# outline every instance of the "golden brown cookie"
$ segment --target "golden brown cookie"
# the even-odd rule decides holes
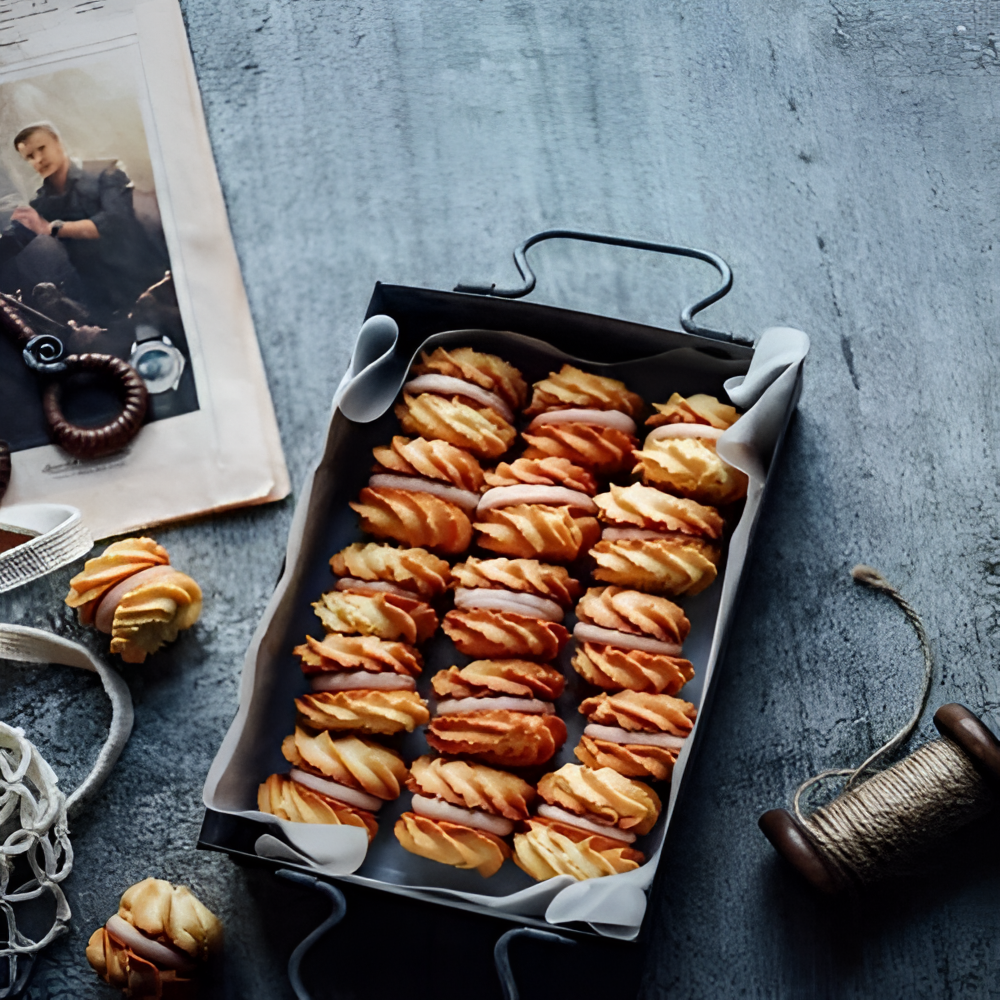
[[[560,486],[592,496],[597,492],[598,484],[592,472],[585,468],[573,464],[568,458],[551,457],[529,458],[521,457],[510,463],[500,463],[495,469],[485,472],[485,482],[491,487],[523,485]]]
[[[628,390],[624,382],[608,377],[588,373],[565,363],[558,373],[552,372],[549,377],[534,384],[532,398],[529,406],[524,412],[524,416],[533,416],[551,409],[576,408],[606,410],[619,410],[633,417],[638,415],[644,404],[641,397]]]
[[[307,725],[316,729],[326,729],[339,732],[351,731],[368,735],[390,735],[401,731],[412,732],[417,726],[426,724],[430,718],[426,703],[413,690],[356,690],[324,691],[307,694],[295,699],[295,704]]]
[[[453,586],[471,589],[501,589],[528,594],[553,600],[565,607],[578,597],[581,589],[578,581],[570,576],[565,567],[543,563],[533,559],[510,559],[506,558],[484,559],[470,557],[463,563],[456,564],[452,569]]]
[[[682,498],[675,497],[656,489],[639,484],[634,484],[624,487],[612,484],[608,493],[598,494],[594,499],[600,510],[601,520],[617,527],[648,529],[665,532],[672,532],[715,540],[722,537],[724,521],[715,508]]]
[[[720,555],[715,547],[695,539],[681,542],[676,536],[653,539],[638,539],[602,540],[589,550],[597,565],[593,574],[595,579],[625,587],[664,593],[672,596],[695,595],[711,584],[717,576],[716,563]]]
[[[453,756],[461,755],[473,757],[485,763],[503,767],[525,767],[541,765],[549,761],[566,739],[566,726],[558,716],[533,714],[503,710],[437,716],[431,721],[426,734],[428,745],[442,753]]]
[[[680,749],[650,745],[619,744],[583,735],[573,754],[588,768],[611,768],[626,777],[663,781],[669,780]]]
[[[602,693],[583,701],[579,707],[579,712],[587,717],[590,723],[620,728],[629,731],[652,733],[665,733],[684,738],[691,732],[698,712],[693,704],[671,696],[626,690],[613,694]]]
[[[539,882],[563,874],[581,880],[635,870],[645,859],[641,852],[610,838],[584,832],[568,825],[551,822],[540,818],[534,818],[528,822],[529,832],[516,834],[514,838],[514,862]]]
[[[660,815],[661,801],[653,789],[641,782],[630,779],[609,768],[594,769],[571,763],[545,775],[538,781],[538,795],[548,803],[587,820],[610,824],[622,830],[642,835],[650,831]]]
[[[632,453],[639,443],[637,438],[621,430],[579,422],[570,422],[555,424],[543,424],[523,433],[522,437],[529,446],[523,457],[530,460],[559,458],[590,469],[604,475],[614,475],[628,470],[633,462]]]
[[[327,632],[372,636],[388,641],[401,640],[410,644],[422,643],[432,636],[438,625],[437,613],[429,605],[417,599],[382,593],[354,593],[350,591],[334,590],[323,594],[312,606]]]
[[[373,673],[392,672],[409,676],[418,676],[422,669],[422,657],[416,649],[400,642],[387,642],[373,637],[345,636],[331,632],[321,642],[308,635],[304,644],[295,647],[294,654],[300,658],[303,673],[310,676],[333,671],[365,670]]]
[[[293,766],[384,800],[392,800],[398,797],[408,774],[407,767],[398,753],[376,742],[351,735],[334,738],[325,730],[315,733],[296,726],[295,733],[285,738],[282,744],[282,753]]]
[[[140,573],[124,581],[105,595],[95,615],[95,623],[103,632],[102,621],[106,604],[113,602],[119,587],[128,589],[117,601],[109,631],[112,637],[109,651],[120,655],[126,663],[142,663],[148,654],[154,653],[167,643],[174,641],[180,631],[188,629],[198,621],[202,607],[202,592],[197,583],[186,574],[168,567],[156,567],[162,571],[153,578],[142,579]]]
[[[579,644],[572,660],[572,665],[578,674],[587,682],[610,691],[628,690],[675,695],[695,674],[693,666],[687,659],[655,653],[623,649],[610,645],[583,642]]]
[[[600,527],[594,517],[574,517],[569,507],[554,507],[537,504],[518,504],[512,506],[492,509],[478,513],[474,527],[478,534],[477,543],[483,548],[511,557],[570,562],[596,542],[600,535]]]
[[[404,812],[395,824],[394,833],[401,845],[409,852],[435,861],[462,869],[475,869],[484,877],[489,877],[497,872],[505,860],[511,856],[511,849],[501,838],[483,830],[443,820],[436,820],[411,812]]]
[[[121,898],[118,912],[91,936],[86,951],[87,960],[101,978],[134,998],[195,998],[196,978],[201,966],[221,948],[223,932],[221,921],[185,886],[175,886],[163,880],[148,878],[127,889]]]
[[[450,398],[426,392],[413,396],[404,392],[402,402],[396,405],[395,413],[406,433],[445,441],[464,449],[481,459],[494,459],[500,457],[512,444],[516,436],[515,427],[493,409],[483,406],[475,406],[458,396]]]
[[[632,452],[637,462],[632,472],[641,476],[643,483],[704,504],[725,505],[745,498],[748,486],[748,478],[744,473],[727,464],[719,457],[713,440],[698,438],[647,438],[642,449]]]
[[[462,654],[482,658],[495,659],[529,657],[547,660],[553,659],[568,641],[569,634],[562,624],[517,614],[472,608],[447,612],[441,627]]]
[[[470,809],[480,809],[513,821],[528,819],[530,803],[535,799],[535,789],[527,782],[512,774],[480,764],[442,758],[431,758],[425,755],[414,760],[405,784],[411,792],[440,798],[454,805]]]
[[[354,543],[334,555],[330,561],[332,572],[340,577],[348,577],[366,581],[390,583],[414,592],[416,596],[426,600],[441,595],[448,587],[451,581],[450,565],[444,560],[422,548],[398,548],[389,544],[371,543]]]
[[[272,774],[258,787],[258,807],[260,811],[291,822],[352,826],[365,829],[371,842],[378,830],[377,819],[372,813],[343,803],[292,780],[285,775]]]
[[[438,374],[470,382],[501,397],[512,409],[517,410],[522,406],[527,394],[527,384],[517,368],[497,356],[476,351],[468,346],[449,350],[439,346],[430,355],[421,351],[421,362],[412,367],[411,375]]]
[[[70,607],[78,610],[79,622],[84,625],[93,625],[94,613],[102,596],[122,581],[145,569],[155,566],[168,565],[170,561],[167,551],[152,539],[144,537],[122,539],[109,545],[100,556],[87,560],[82,571],[71,579],[69,592],[64,601]]]
[[[702,424],[723,430],[728,429],[740,416],[734,407],[722,403],[715,397],[704,394],[696,394],[686,398],[677,393],[673,393],[666,404],[652,404],[657,412],[646,421],[647,426],[656,427],[672,423]]]
[[[433,690],[439,698],[461,698],[505,695],[552,701],[561,695],[565,686],[565,678],[560,670],[549,665],[515,659],[486,659],[473,661],[464,667],[452,666],[435,674],[432,679]]]
[[[436,549],[446,554],[460,554],[471,544],[472,534],[471,522],[465,512],[459,507],[431,494],[384,487],[365,487],[360,492],[358,502],[352,502],[348,505],[360,515],[362,530],[377,537],[392,538],[406,545]]]
[[[477,459],[469,452],[445,441],[420,438],[411,439],[403,436],[394,436],[390,447],[380,446],[373,449],[373,454],[378,465],[377,471],[388,471],[396,474],[421,476],[447,483],[464,490],[479,492],[484,484],[484,473]]]
[[[665,598],[615,586],[589,588],[578,603],[576,613],[578,620],[601,627],[635,635],[646,635],[660,641],[682,645],[690,630],[690,623],[683,611],[679,606]]]

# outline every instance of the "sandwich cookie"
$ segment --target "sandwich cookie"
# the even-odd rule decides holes
[[[717,454],[716,441],[739,418],[735,408],[721,403],[715,397],[699,394],[686,399],[675,392],[666,404],[653,404],[658,412],[645,423],[654,428],[647,436],[642,449],[633,452],[637,462],[632,472],[641,476],[643,482],[673,494],[707,504],[724,505],[744,499],[749,481],[745,474],[724,462]]]
[[[315,733],[297,726],[295,733],[284,740],[281,752],[293,767],[288,775],[272,774],[258,789],[259,810],[296,822],[320,822],[366,827],[370,840],[378,830],[376,814],[383,802],[397,799],[407,774],[406,766],[399,754],[373,741],[349,735],[333,739],[327,731]]]
[[[86,950],[87,961],[102,980],[121,990],[129,997],[167,997],[193,1000],[197,993],[197,979],[208,961],[222,948],[223,930],[220,920],[200,902],[190,889],[155,878],[148,878],[130,887],[122,896],[118,911],[90,937]]]
[[[643,400],[618,380],[588,373],[567,364],[560,370],[534,385],[531,403],[524,413],[533,419],[522,435],[528,447],[523,456],[530,459],[557,457],[602,474],[612,475],[630,468],[632,452],[637,444],[635,418],[644,406]]]
[[[611,485],[609,492],[595,496],[604,527],[600,540],[589,552],[598,564],[593,574],[597,580],[629,588],[664,593],[671,596],[699,593],[714,581],[721,552],[723,521],[716,509],[640,484],[625,486]]]
[[[396,405],[395,412],[406,433],[444,441],[466,450],[479,458],[497,458],[509,448],[516,436],[514,425],[515,413],[523,403],[526,393],[526,384],[516,368],[496,356],[464,348],[449,351],[440,347],[430,355],[422,353],[420,363],[414,366],[411,373],[414,377],[403,386],[403,400]]]
[[[71,579],[65,604],[77,610],[81,624],[90,625],[111,636],[110,651],[119,655],[127,663],[140,663],[198,620],[202,607],[202,590],[192,578],[172,567],[166,550],[150,538],[130,538],[113,543],[99,556],[86,562],[83,570]]]
[[[655,694],[627,690],[612,694],[602,693],[580,703],[579,712],[587,717],[588,723],[574,753],[583,764],[594,769],[608,767],[627,777],[669,780],[674,764],[697,717],[697,710],[693,704],[665,694]]]
[[[366,488],[361,491],[358,502],[350,504],[361,516],[361,529],[378,537],[389,537],[410,546],[427,546],[452,555],[465,550],[471,541],[470,515],[475,511],[484,481],[483,472],[476,458],[469,452],[445,441],[395,436],[390,447],[376,447],[373,452],[377,463]]]
[[[526,820],[535,792],[531,785],[516,776],[479,764],[423,756],[413,762],[406,786],[413,793],[411,811],[403,812],[393,831],[403,847],[412,853],[463,869],[477,869],[485,878],[494,875],[511,853],[510,845],[503,839],[512,834],[515,823]]]
[[[556,667],[523,660],[505,659],[476,661],[463,668],[454,666],[435,675],[431,682],[439,701],[426,735],[428,744],[443,754],[471,756],[488,764],[509,767],[537,766],[548,761],[566,740],[566,725],[556,714],[553,702],[563,691],[566,680]]]
[[[589,588],[576,607],[577,622],[573,634],[578,646],[571,663],[577,673],[590,683],[609,691],[628,690],[675,695],[694,675],[693,665],[682,657],[682,645],[690,630],[690,622],[680,607],[665,598],[614,586]]]

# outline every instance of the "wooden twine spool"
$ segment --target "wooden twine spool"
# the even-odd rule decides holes
[[[784,808],[767,811],[759,819],[759,827],[778,852],[815,887],[830,894],[869,883],[930,847],[935,841],[991,811],[1000,793],[1000,743],[975,714],[960,704],[945,704],[934,714],[935,725],[944,738],[926,744],[900,762],[842,794],[801,821]]]
[[[894,600],[915,630],[924,660],[923,679],[910,720],[857,768],[828,770],[805,781],[794,796],[794,815],[781,808],[762,814],[758,825],[777,850],[812,884],[828,894],[870,883],[927,849],[937,840],[991,811],[1000,793],[1000,742],[971,711],[959,704],[947,704],[938,709],[933,720],[943,739],[926,744],[894,765],[859,783],[859,778],[878,761],[898,749],[916,729],[930,693],[933,674],[933,655],[921,616],[877,570],[861,564],[852,570],[853,580]],[[799,803],[804,791],[829,778],[847,779],[843,791],[826,805],[805,816]]]

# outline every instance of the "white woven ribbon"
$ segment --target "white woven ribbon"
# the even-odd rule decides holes
[[[12,625],[0,625],[0,658],[35,664],[55,663],[97,672],[113,707],[108,738],[87,778],[67,797],[58,787],[57,776],[22,730],[0,722],[0,909],[7,926],[6,943],[0,943],[0,959],[8,959],[7,988],[0,988],[0,997],[16,994],[26,975],[18,976],[18,956],[32,956],[65,931],[72,913],[60,884],[72,871],[73,853],[68,830],[68,815],[78,810],[100,788],[128,740],[134,720],[130,691],[121,677],[79,644],[38,629]],[[43,936],[32,940],[17,929],[14,905],[32,900],[51,894],[55,905],[53,924]],[[9,890],[15,862],[21,857],[31,869],[32,877],[20,887]]]
[[[88,552],[93,545],[91,534],[81,522],[81,514],[77,508],[63,504],[21,504],[0,508],[0,528],[15,531],[21,530],[32,538],[0,554],[0,594],[39,578],[72,562]]]

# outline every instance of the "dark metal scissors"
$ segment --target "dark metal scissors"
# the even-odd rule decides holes
[[[139,432],[147,410],[148,394],[145,383],[129,363],[112,355],[96,353],[65,355],[64,343],[54,334],[37,334],[24,316],[29,315],[57,327],[61,325],[11,296],[0,293],[0,326],[20,345],[25,363],[43,378],[42,403],[46,421],[55,443],[76,458],[96,458],[116,452],[125,447]],[[64,416],[61,405],[62,378],[78,373],[92,373],[115,389],[121,401],[122,409],[115,417],[103,425],[88,427],[73,424]]]

